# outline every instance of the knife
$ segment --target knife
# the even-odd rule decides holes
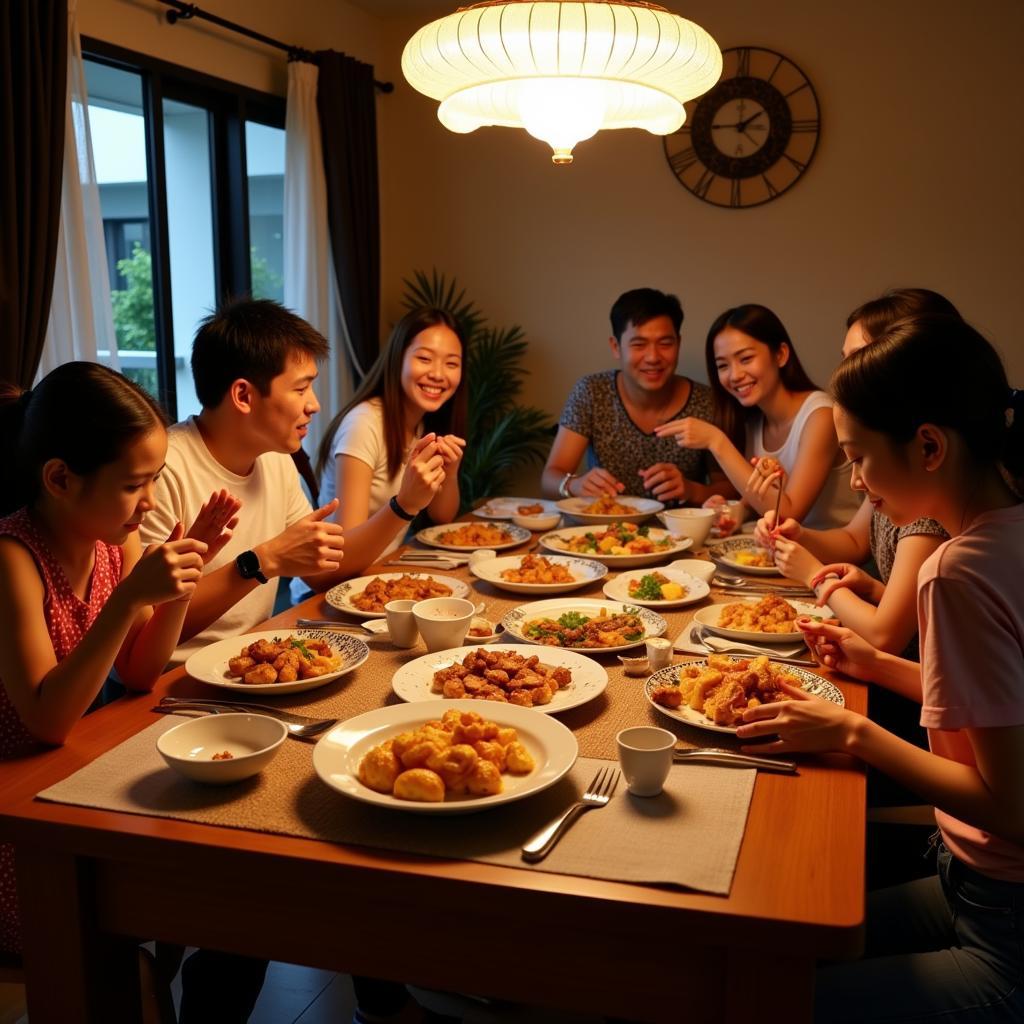
[[[673,763],[704,762],[712,764],[754,768],[762,770],[788,774],[798,774],[796,762],[747,754],[720,748],[688,749],[677,748],[673,752]]]

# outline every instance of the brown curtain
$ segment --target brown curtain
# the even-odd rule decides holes
[[[315,55],[319,70],[317,104],[321,127],[328,201],[328,217],[334,267],[346,326],[358,375],[365,375],[379,353],[380,263],[380,235],[375,93],[373,67],[334,51],[320,51]]]
[[[67,58],[67,0],[0,0],[0,378],[29,388],[40,363],[49,314],[58,239],[65,126]]]

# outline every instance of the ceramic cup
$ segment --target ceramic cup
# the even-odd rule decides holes
[[[704,545],[716,518],[716,510],[711,508],[681,508],[658,512],[657,517],[674,537],[690,537],[693,541],[693,547],[698,548]]]
[[[661,728],[644,726],[628,728],[619,732],[616,737],[620,765],[631,794],[641,797],[657,796],[662,790],[672,764],[673,752],[678,739],[673,733]]]
[[[646,642],[647,658],[652,672],[668,666],[672,659],[672,642],[663,637],[651,637]]]
[[[413,613],[413,607],[418,603],[414,600],[401,599],[388,602],[384,608],[391,641],[396,647],[405,648],[411,648],[417,643],[419,634],[417,623]]]
[[[415,603],[411,611],[428,652],[432,652],[459,647],[463,644],[472,619],[477,610],[474,604],[467,600],[455,598],[434,598]]]

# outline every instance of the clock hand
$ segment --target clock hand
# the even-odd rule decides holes
[[[762,109],[753,115],[737,123],[736,128],[741,133],[746,134],[746,127],[750,124],[764,113],[766,112]]]
[[[711,125],[712,129],[719,128],[731,128],[735,129],[740,130],[740,125],[744,122],[737,122],[732,124],[714,123]]]

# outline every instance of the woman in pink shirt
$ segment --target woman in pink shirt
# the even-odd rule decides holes
[[[930,751],[919,749],[865,718],[792,689],[790,700],[746,711],[739,735],[760,752],[843,750],[886,772],[936,806],[938,875],[871,894],[864,957],[860,962],[823,968],[819,973],[815,1012],[821,1021],[1024,1021],[1024,660],[1024,508],[1020,491],[1024,470],[1024,393],[1010,389],[999,355],[979,333],[958,318],[922,315],[895,322],[878,340],[841,363],[832,378],[837,434],[852,467],[852,485],[898,526],[928,515],[942,524],[951,537],[922,566],[918,580],[921,665],[875,649],[849,629],[802,621],[800,625],[823,664],[854,677],[877,682],[922,703],[921,722],[928,730]]]

